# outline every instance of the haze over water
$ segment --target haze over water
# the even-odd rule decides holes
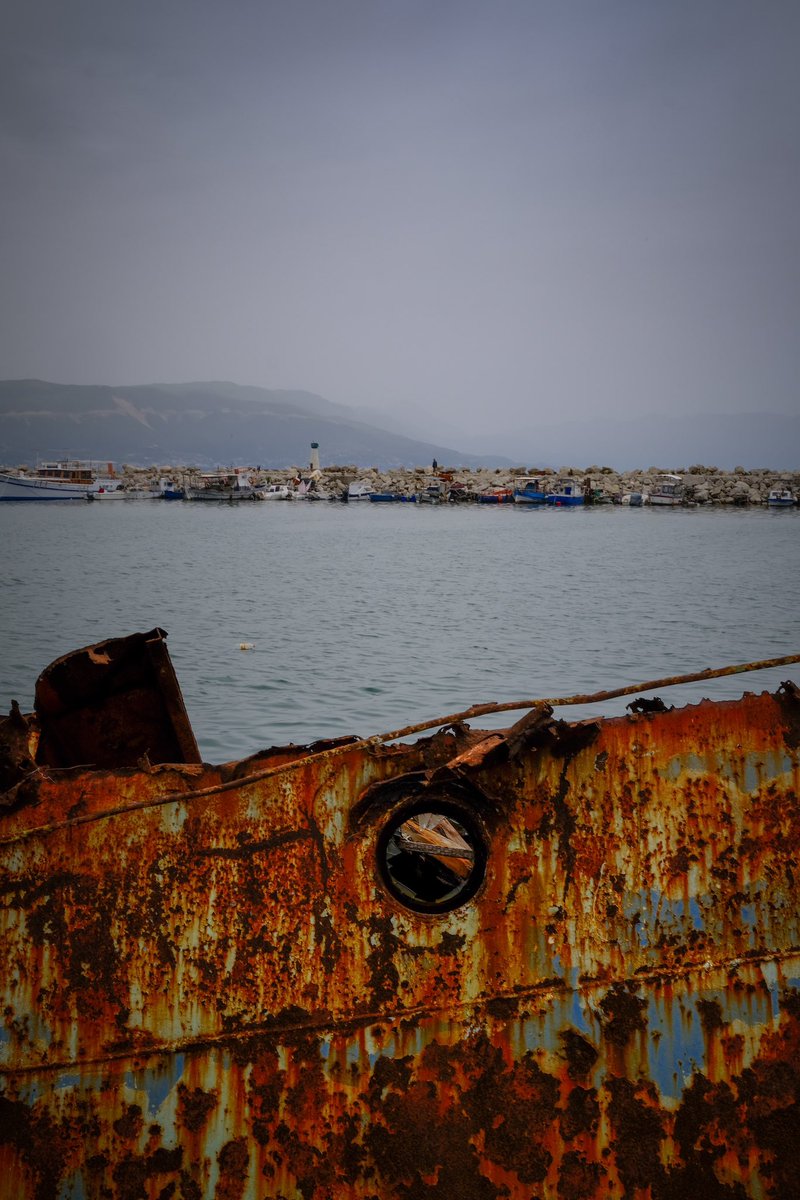
[[[513,508],[346,505],[322,503],[209,505],[122,502],[118,504],[1,505],[0,520],[4,569],[0,577],[0,635],[3,647],[0,702],[6,712],[13,697],[29,712],[36,677],[53,658],[94,641],[160,626],[169,632],[169,648],[202,754],[209,762],[238,758],[270,745],[351,734],[365,736],[456,712],[477,703],[592,692],[655,678],[800,652],[800,622],[793,583],[800,577],[800,510],[698,508],[674,511],[614,508],[526,511]],[[800,678],[800,666],[658,691],[667,704],[736,696]],[[560,710],[563,718],[624,712],[625,698],[601,705]],[[509,724],[521,713],[474,721],[488,727]]]

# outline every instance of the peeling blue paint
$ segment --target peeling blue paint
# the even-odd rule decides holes
[[[59,1089],[79,1087],[82,1083],[86,1084],[86,1077],[75,1073],[63,1074],[58,1076],[55,1082],[55,1088]]]
[[[649,1032],[648,1045],[648,1062],[652,1078],[665,1098],[676,1100],[680,1098],[693,1071],[705,1071],[705,1041],[697,1011],[693,1003],[686,1011],[672,1002],[665,1003],[662,993],[651,993],[648,999],[647,1019]],[[658,1038],[651,1036],[657,1032]]]
[[[690,897],[688,907],[690,917],[691,917],[694,929],[700,931],[704,930],[704,921],[698,901],[696,897]]]
[[[125,1085],[134,1091],[146,1093],[148,1102],[148,1116],[155,1116],[164,1101],[183,1074],[184,1066],[184,1054],[178,1053],[164,1064],[148,1069],[125,1072]]]
[[[692,752],[685,755],[677,755],[670,759],[662,772],[665,777],[676,782],[691,772],[705,776],[708,772],[708,763]]]
[[[58,1200],[86,1200],[86,1191],[83,1173],[79,1170],[72,1178],[65,1181],[58,1193]]]

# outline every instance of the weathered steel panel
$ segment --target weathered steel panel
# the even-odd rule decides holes
[[[538,711],[505,734],[481,734],[460,725],[411,745],[345,744],[273,751],[239,764],[112,771],[50,770],[27,782],[25,800],[0,821],[0,953],[4,1023],[0,1044],[0,1197],[248,1197],[473,1200],[560,1198],[790,1197],[800,1193],[800,799],[800,707],[793,687],[777,693],[567,726]],[[474,869],[466,902],[448,899]],[[414,816],[410,843],[401,827]],[[421,838],[431,851],[414,858]]]
[[[165,643],[166,633],[157,627],[148,633],[108,640],[56,659],[40,676],[36,684],[35,705],[40,731],[36,761],[52,766],[90,765],[117,769],[137,765],[141,757],[152,763],[175,762],[200,762],[200,756]]]

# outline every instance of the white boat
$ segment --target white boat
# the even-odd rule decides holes
[[[121,500],[125,498],[124,482],[120,479],[116,478],[101,477],[94,480],[87,493],[87,501],[98,501]]]
[[[270,501],[287,501],[293,499],[293,491],[287,484],[272,484],[259,489],[258,494],[260,499]]]
[[[250,480],[249,473],[241,469],[201,474],[199,486],[186,488],[186,499],[194,501],[215,502],[236,502],[248,499],[257,499],[257,493]]]
[[[771,490],[768,495],[767,504],[772,507],[778,507],[782,508],[794,506],[796,502],[795,494],[789,488],[785,487],[776,487]]]
[[[421,492],[417,496],[417,503],[439,504],[447,501],[447,493],[444,484],[438,479],[432,482]]]
[[[348,486],[346,497],[347,502],[362,501],[369,501],[373,493],[373,489],[369,484],[358,481],[351,481]]]
[[[108,463],[108,472],[95,478],[86,497],[90,501],[150,500],[162,498],[163,490],[163,480],[157,485],[142,487],[138,487],[118,476],[113,469],[112,465]]]
[[[113,474],[113,464],[82,460],[65,459],[52,462],[43,462],[31,471],[0,472],[0,501],[44,501],[85,500],[96,479],[101,472]]]
[[[649,505],[654,506],[676,506],[685,503],[685,496],[683,480],[679,475],[666,473],[659,476],[649,495]]]

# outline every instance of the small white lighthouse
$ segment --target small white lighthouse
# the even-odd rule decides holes
[[[312,442],[311,447],[310,470],[313,471],[320,471],[319,452],[319,444],[316,442]]]

